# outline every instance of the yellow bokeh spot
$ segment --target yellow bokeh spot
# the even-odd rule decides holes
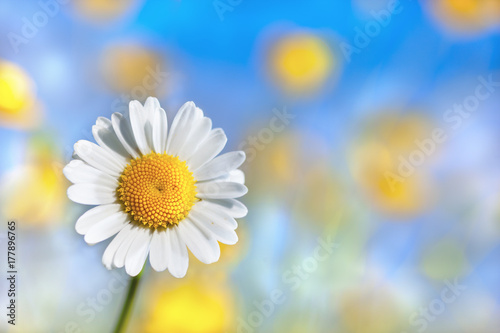
[[[4,62],[0,62],[0,108],[5,112],[10,113],[14,113],[26,107],[31,102],[32,94],[32,82],[26,73],[19,67],[13,64]]]
[[[402,180],[397,173],[397,160],[387,147],[376,143],[367,143],[365,145],[355,148],[351,154],[352,158],[352,163],[357,165],[352,167],[356,181],[367,194],[373,203],[384,212],[406,215],[410,215],[417,212],[424,204],[420,186],[417,175]]]
[[[247,160],[252,162],[252,167],[246,170],[246,174],[249,184],[250,182],[255,190],[251,192],[270,194],[275,198],[277,192],[286,196],[290,191],[290,186],[296,186],[296,176],[302,172],[302,167],[305,163],[303,157],[299,152],[300,143],[302,138],[296,133],[290,132],[284,134],[277,134],[273,141],[264,146],[264,149],[256,149],[247,153]],[[252,135],[258,132],[253,132]]]
[[[162,292],[162,293],[155,292],[156,296],[142,326],[144,328],[143,332],[152,332],[201,333],[214,333],[227,332],[234,316],[234,306],[231,298],[227,291],[219,288],[203,287],[199,284],[192,282],[187,282],[174,289]]]
[[[35,91],[35,87],[34,83],[27,73],[22,68],[15,64],[6,61],[0,60],[0,123],[11,126],[18,127],[31,127],[35,124],[39,117],[36,112],[40,109],[36,104]]]
[[[486,2],[483,0],[477,1],[479,0],[445,0],[444,2],[448,8],[452,9],[455,12],[461,14],[465,16],[474,15],[478,13],[480,9],[482,3]]]
[[[160,54],[153,50],[133,43],[124,43],[111,46],[104,52],[101,62],[101,68],[105,81],[109,88],[115,91],[124,93],[131,97],[130,99],[145,100],[147,96],[163,96],[166,90],[167,80],[166,68]]]
[[[387,115],[379,115],[376,120],[370,122],[363,131],[363,136],[356,144],[350,152],[351,171],[360,188],[368,195],[371,202],[383,212],[399,215],[414,215],[423,209],[430,199],[427,187],[425,165],[415,167],[414,172],[409,176],[400,174],[399,170],[401,163],[400,157],[408,159],[410,154],[419,149],[414,140],[420,140],[428,137],[432,132],[428,121],[420,115],[416,114],[400,115],[391,114]]]
[[[437,16],[442,22],[456,30],[467,30],[472,31],[481,30],[500,23],[500,1],[496,0],[437,0],[431,2],[432,8]]]
[[[315,91],[322,86],[329,77],[335,65],[334,57],[330,48],[322,39],[314,35],[305,33],[298,33],[286,37],[278,41],[271,49],[269,62],[272,77],[280,87],[289,92],[294,93],[309,93]]]
[[[68,201],[66,196],[67,182],[62,173],[63,164],[56,156],[52,148],[42,138],[36,138],[32,145],[27,149],[28,156],[26,162],[5,174],[0,185],[2,206],[1,210],[6,218],[18,219],[22,224],[42,226],[57,223],[64,215],[64,209]]]
[[[135,221],[154,228],[177,224],[187,216],[196,199],[196,190],[195,181],[185,162],[176,157],[166,154],[151,153],[132,160],[127,166],[120,177],[120,181],[117,191],[126,211],[130,214]]]
[[[329,165],[328,161],[321,159],[319,161],[313,162],[311,166],[304,172],[303,177],[302,185],[297,192],[296,208],[298,213],[308,224],[312,222],[322,226],[325,224],[338,222],[335,217],[337,212],[345,208],[346,206],[344,189],[339,179],[334,174],[334,170]]]
[[[379,286],[361,286],[355,290],[347,291],[340,299],[340,312],[342,324],[346,328],[345,332],[354,333],[378,333],[399,332],[398,328],[401,328],[401,320],[397,302],[389,291]]]
[[[115,0],[111,1],[107,0],[74,0],[74,4],[75,8],[80,15],[92,21],[105,22],[119,17],[126,13],[131,7],[135,1],[133,0]]]

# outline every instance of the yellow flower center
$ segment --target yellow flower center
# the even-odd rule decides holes
[[[271,51],[270,58],[270,62],[272,73],[278,84],[290,92],[305,93],[312,92],[323,84],[329,77],[336,65],[334,56],[326,43],[318,37],[308,34],[300,33],[288,36],[276,43]]]
[[[195,201],[196,190],[195,181],[185,162],[176,157],[165,154],[151,153],[132,160],[125,168],[121,176],[117,190],[120,199],[123,203],[127,212],[132,216],[134,220],[155,229],[160,226],[164,227],[177,224],[187,216]]]

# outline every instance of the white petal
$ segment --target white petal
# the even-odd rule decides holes
[[[210,161],[201,167],[193,173],[193,177],[198,181],[201,181],[216,178],[225,174],[239,167],[244,161],[246,157],[244,151],[234,151],[219,156]]]
[[[196,115],[196,119],[198,120],[203,118],[204,116],[204,114],[202,110],[200,109],[202,108],[196,107],[196,111],[195,109]]]
[[[190,212],[194,212],[198,215],[202,215],[206,219],[213,220],[217,220],[219,224],[224,225],[224,226],[233,230],[237,228],[238,225],[235,219],[227,213],[222,209],[217,206],[207,202],[206,200],[201,200],[195,204]]]
[[[171,275],[177,278],[181,278],[185,276],[188,268],[189,260],[188,252],[185,243],[181,237],[179,233],[178,226],[166,228],[167,236],[168,269]]]
[[[198,227],[188,216],[178,226],[178,230],[182,238],[189,249],[197,259],[206,264],[214,263],[220,258],[220,249],[216,240],[212,234],[203,229]]]
[[[179,154],[180,150],[189,136],[194,124],[195,120],[198,119],[199,114],[196,110],[196,105],[192,102],[186,102],[180,109],[176,115],[173,121],[170,131],[167,144],[167,153],[171,155],[176,156]]]
[[[121,161],[117,160],[116,158],[103,148],[91,142],[84,140],[79,140],[74,146],[75,151],[80,158],[93,167],[102,171],[112,176],[118,177],[124,169],[126,165]]]
[[[119,155],[115,157],[127,161],[130,159],[130,155],[125,149],[118,138],[112,126],[111,121],[103,117],[99,117],[96,123],[92,128],[92,132],[95,139],[98,144],[102,147],[114,154]]]
[[[100,242],[114,235],[124,228],[128,224],[130,223],[130,218],[128,214],[124,212],[120,211],[109,216],[91,227],[85,235],[84,240],[89,244],[95,244]]]
[[[211,182],[196,183],[196,190],[197,192],[196,197],[203,199],[226,199],[237,198],[245,195],[248,191],[247,187],[243,184],[232,182],[210,181]]]
[[[143,155],[149,154],[152,150],[150,144],[150,139],[147,135],[152,133],[152,125],[148,117],[148,111],[137,101],[132,101],[129,103],[130,121],[131,126],[134,136],[135,140],[139,149]]]
[[[228,181],[243,184],[245,183],[245,175],[243,171],[239,169],[237,169],[229,172],[229,176]]]
[[[135,239],[137,235],[138,230],[140,227],[131,223],[132,225],[131,229],[123,240],[120,245],[116,251],[115,255],[113,258],[113,266],[119,268],[123,267],[125,264],[126,256],[129,249]]]
[[[134,158],[140,157],[139,150],[135,141],[129,120],[120,113],[116,112],[117,113],[113,113],[112,118],[111,117],[113,128],[118,138],[127,152]]]
[[[89,184],[74,184],[68,188],[67,193],[70,200],[77,203],[89,205],[98,205],[115,203],[117,199],[116,196],[116,191],[109,188],[101,185]]]
[[[167,268],[168,264],[168,242],[167,229],[160,228],[154,231],[151,242],[149,258],[151,266],[154,270],[159,272],[163,271]]]
[[[148,112],[150,116],[154,114],[154,111],[160,108],[160,104],[157,98],[149,96],[146,100],[144,107]]]
[[[102,258],[102,262],[107,269],[111,269],[114,267],[113,263],[113,259],[118,249],[126,238],[128,237],[131,231],[133,225],[134,224],[130,223],[123,228],[113,239],[107,247],[104,253]]]
[[[213,182],[217,181],[222,182],[233,182],[237,183],[242,184],[244,185],[245,181],[245,175],[242,170],[238,169],[234,170],[233,170],[215,178],[211,179],[207,181],[200,181],[200,183],[204,183],[209,181]]]
[[[218,128],[211,131],[209,135],[206,140],[201,143],[195,152],[191,157],[187,159],[187,163],[190,171],[196,171],[200,167],[211,160],[221,152],[225,145],[227,141],[227,137],[222,129]]]
[[[91,227],[110,216],[123,210],[120,204],[109,204],[107,205],[100,205],[96,207],[90,209],[80,216],[75,225],[75,229],[79,234],[83,235],[87,233]]]
[[[206,117],[202,117],[202,118],[196,121],[190,134],[179,153],[179,157],[182,161],[186,160],[191,157],[198,147],[207,137],[212,127],[212,122],[210,118]]]
[[[160,153],[165,153],[166,149],[168,134],[168,126],[167,117],[165,112],[162,108],[158,108],[154,111],[153,134],[153,144],[155,152]]]
[[[63,172],[66,177],[70,182],[75,183],[89,183],[100,184],[112,188],[118,188],[118,179],[103,172],[87,164],[81,160],[73,160],[64,167]]]
[[[232,245],[238,241],[238,237],[234,229],[228,226],[227,222],[222,219],[218,218],[214,218],[208,214],[192,210],[190,213],[190,219],[200,228],[204,228],[213,235],[216,239],[218,241],[225,244]]]
[[[96,121],[96,125],[115,131],[112,128],[112,124],[111,120],[104,117],[98,117]]]
[[[246,216],[248,212],[246,206],[239,201],[235,199],[205,199],[196,204],[202,203],[206,203],[204,204],[208,207],[207,209],[224,211],[227,214],[235,218],[241,218]]]
[[[137,234],[127,253],[126,258],[125,264],[126,272],[131,276],[136,276],[139,274],[143,267],[148,254],[152,234],[151,229],[144,227],[137,230]]]

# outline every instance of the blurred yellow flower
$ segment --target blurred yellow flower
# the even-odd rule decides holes
[[[138,1],[134,0],[116,0],[112,1],[106,0],[76,0],[73,2],[78,14],[90,21],[102,23],[106,23],[123,15]]]
[[[302,186],[298,189],[295,208],[299,216],[301,216],[302,220],[306,220],[308,225],[311,223],[316,223],[322,227],[327,223],[340,222],[335,217],[338,211],[345,209],[346,205],[345,199],[345,189],[340,179],[335,176],[333,168],[329,164],[327,160],[319,159],[319,161],[311,162],[311,164],[304,174],[301,182]]]
[[[363,191],[369,198],[371,202],[383,212],[398,215],[412,215],[422,210],[429,201],[430,191],[428,185],[428,180],[425,166],[420,166],[410,177],[401,177],[398,171],[401,162],[400,157],[407,158],[409,154],[418,149],[415,141],[429,136],[431,132],[429,123],[422,115],[412,114],[404,116],[392,114],[386,114],[368,123],[367,128],[363,130],[363,136],[356,143],[350,154],[350,168],[355,180]]]
[[[354,175],[355,179],[361,187],[371,199],[372,202],[382,210],[386,212],[400,214],[412,214],[418,211],[422,207],[424,197],[421,195],[420,184],[416,176],[400,182],[396,180],[388,179],[386,172],[392,172],[397,169],[396,159],[392,157],[392,152],[382,145],[375,143],[369,143],[355,149],[352,153],[352,158],[354,166]]]
[[[126,103],[130,99],[136,99],[144,102],[149,95],[160,96],[164,96],[166,91],[165,87],[167,83],[167,74],[165,65],[160,54],[153,50],[140,45],[139,44],[117,44],[110,47],[105,51],[101,60],[101,68],[106,84],[114,91],[127,94]]]
[[[496,0],[438,0],[430,2],[431,8],[438,19],[447,26],[459,31],[479,31],[491,27],[500,23],[500,1]]]
[[[300,174],[304,164],[299,150],[301,139],[302,139],[298,133],[288,131],[287,133],[278,135],[273,140],[260,150],[258,150],[253,160],[249,160],[250,166],[246,171],[248,181],[260,196],[265,193],[270,193],[275,197],[276,192],[286,193],[290,193],[290,186],[296,186],[295,178]]]
[[[343,325],[348,333],[381,333],[398,332],[401,325],[402,314],[399,310],[398,304],[390,291],[383,287],[374,285],[361,285],[352,290],[345,292],[340,299],[339,303],[340,309],[339,311]]]
[[[229,331],[234,323],[235,314],[233,300],[230,293],[227,289],[208,283],[201,283],[197,281],[182,280],[182,282],[178,282],[173,289],[161,291],[159,286],[151,290],[152,302],[147,301],[151,306],[146,312],[146,317],[141,320],[141,332],[149,332],[153,333],[162,332],[191,333],[217,333]]]
[[[27,73],[22,68],[15,64],[4,60],[0,60],[0,125],[12,127],[30,128],[36,125],[40,117],[39,113],[40,107],[36,102],[35,89],[35,85],[33,81]]]
[[[337,65],[335,57],[327,43],[317,36],[306,32],[301,32],[288,35],[275,43],[272,47],[270,52],[269,61],[270,73],[277,85],[287,92],[296,94],[299,93],[308,94],[313,92],[322,87]]]
[[[430,130],[432,129],[430,120],[425,117],[422,113],[416,112],[411,112],[404,115],[390,112],[378,114],[374,120],[368,125],[367,132],[367,136],[371,135],[382,142],[393,151],[400,152],[406,152],[415,148],[415,140],[429,136]]]
[[[62,164],[50,143],[43,138],[35,137],[27,149],[28,153],[28,157],[26,163],[6,173],[2,178],[1,184],[2,210],[6,218],[17,220],[21,221],[21,226],[26,225],[33,225],[42,226],[56,223],[61,220],[64,215],[64,209],[67,203],[66,190],[68,184],[62,173]]]

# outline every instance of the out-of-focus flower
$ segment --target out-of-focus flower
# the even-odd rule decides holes
[[[327,161],[321,160],[310,165],[303,175],[302,187],[297,192],[296,204],[295,208],[297,213],[303,220],[307,220],[307,223],[316,223],[323,225],[337,220],[335,217],[338,211],[345,209],[345,190],[340,180],[335,176],[334,171]]]
[[[376,143],[371,143],[355,149],[351,154],[353,166],[355,179],[364,192],[368,195],[370,201],[383,211],[390,213],[403,214],[412,214],[418,211],[423,205],[423,200],[425,199],[421,193],[421,184],[415,179],[418,177],[406,179],[403,183],[385,173],[388,172],[394,172],[397,168],[397,163],[391,151],[384,146]]]
[[[174,277],[184,277],[188,267],[188,248],[201,262],[208,264],[218,261],[220,254],[219,242],[232,245],[238,241],[236,218],[244,217],[248,211],[242,203],[234,199],[243,196],[247,191],[243,172],[237,168],[245,161],[245,153],[241,151],[231,152],[218,156],[228,140],[222,129],[212,129],[212,123],[192,101],[184,104],[175,117],[169,130],[165,111],[161,108],[157,99],[149,97],[144,106],[137,101],[131,101],[129,115],[114,113],[111,120],[100,117],[93,128],[93,135],[99,145],[83,140],[75,143],[75,154],[79,157],[70,162],[64,169],[64,174],[73,184],[68,190],[68,197],[73,201],[81,204],[98,206],[89,210],[76,221],[76,231],[85,236],[85,241],[90,244],[98,243],[117,234],[107,247],[102,259],[103,263],[108,269],[125,266],[126,272],[132,276],[138,276],[149,253],[151,267],[158,272],[167,269]]]
[[[321,38],[311,33],[305,32],[297,32],[285,36],[275,42],[272,46],[269,55],[268,64],[271,77],[276,84],[285,91],[292,94],[309,94],[315,92],[323,86],[327,79],[331,77],[332,73],[339,66],[338,62],[328,44]]]
[[[398,313],[398,304],[391,292],[384,287],[373,285],[364,285],[344,293],[339,302],[341,319],[346,331],[352,333],[378,333],[397,332],[401,327],[401,319],[402,313]]]
[[[40,117],[40,107],[36,100],[35,89],[35,85],[33,81],[30,77],[22,68],[15,64],[4,60],[0,60],[0,126],[4,126],[20,128],[31,128],[38,124]]]
[[[97,23],[107,23],[124,15],[135,7],[137,7],[138,2],[142,0],[116,0],[112,1],[104,0],[74,0],[73,3],[76,13],[89,21]]]
[[[264,195],[269,192],[274,198],[277,192],[286,194],[290,194],[290,187],[297,185],[294,181],[299,174],[303,171],[304,162],[300,150],[300,146],[301,138],[299,134],[291,132],[285,134],[278,135],[269,143],[261,149],[255,149],[256,153],[254,157],[248,164],[252,166],[247,171],[249,183],[256,189],[255,193],[260,193],[260,195]]]
[[[168,75],[166,72],[166,67],[160,54],[154,50],[143,46],[131,43],[125,43],[110,46],[105,52],[102,57],[101,64],[101,69],[106,83],[112,90],[129,95],[132,99],[136,99],[144,101],[149,95],[163,96],[167,90],[166,88]]]
[[[196,283],[196,281],[183,281],[180,284],[166,291],[164,285],[158,285],[151,289],[151,293],[147,303],[150,305],[146,308],[145,317],[140,322],[141,332],[149,332],[153,333],[160,332],[193,333],[216,333],[233,331],[235,312],[235,306],[233,298],[229,290],[215,283]]]
[[[362,137],[358,139],[350,153],[350,159],[351,171],[356,181],[362,190],[377,207],[384,212],[399,215],[412,215],[422,210],[430,198],[428,183],[428,174],[424,165],[418,166],[411,175],[401,174],[401,158],[408,160],[410,154],[419,149],[414,141],[428,137],[432,132],[428,122],[421,115],[413,114],[404,116],[389,114],[384,116],[380,116],[375,120],[369,123],[363,131]],[[430,160],[432,157],[424,156]]]
[[[21,221],[21,226],[43,226],[53,224],[61,220],[64,214],[67,203],[66,192],[67,182],[62,175],[63,164],[50,141],[42,136],[34,136],[27,148],[26,162],[11,171],[6,172],[1,181],[2,210],[5,217]]]
[[[456,31],[461,32],[472,32],[481,31],[496,26],[500,23],[500,2],[497,0],[436,0],[429,2],[430,8],[438,20],[446,26],[451,28]]]

